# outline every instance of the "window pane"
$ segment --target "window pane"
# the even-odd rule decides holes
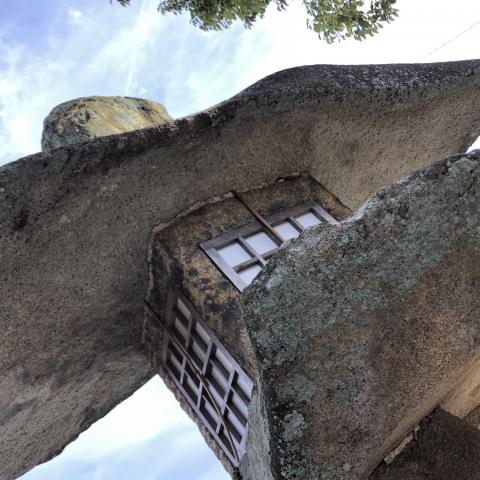
[[[234,386],[238,392],[238,394],[246,398],[251,398],[253,386],[252,382],[247,381],[244,376],[238,376],[237,379],[236,384],[234,384]]]
[[[280,234],[281,237],[285,240],[296,238],[298,237],[299,233],[295,227],[289,222],[284,222],[274,227],[275,231]]]
[[[184,377],[184,381],[183,385],[185,389],[189,394],[190,398],[196,403],[196,401],[198,398],[198,384],[196,384],[195,380],[197,379],[194,377],[190,377],[189,375],[185,375]]]
[[[205,361],[205,352],[202,348],[198,343],[194,341],[191,348],[192,350],[191,354],[193,359],[194,359],[196,364],[201,370],[204,365]]]
[[[227,387],[227,383],[228,379],[227,379],[222,375],[221,371],[214,366],[212,364],[211,370],[211,374],[209,377],[209,379],[214,386],[220,391],[220,392],[222,396],[225,392]]]
[[[257,264],[256,264],[238,273],[241,279],[248,285],[252,282],[255,277],[260,273],[261,269],[261,267]]]
[[[248,400],[246,404],[241,397],[234,392],[233,391],[230,398],[229,407],[236,416],[243,426],[246,426],[247,422],[248,414]]]
[[[183,339],[187,337],[187,328],[188,328],[185,324],[184,320],[180,317],[178,317],[176,316],[174,320],[174,326],[177,331],[182,335]]]
[[[300,224],[304,228],[320,224],[321,222],[313,213],[309,212],[306,213],[297,217],[296,218],[296,219]]]
[[[209,342],[210,342],[210,338],[208,334],[198,321],[196,323],[195,321],[194,331],[192,332],[192,336],[197,342],[198,343],[202,344],[202,349],[203,347],[206,352]]]
[[[233,243],[228,245],[218,250],[218,252],[231,267],[235,266],[245,261],[250,259],[252,257],[245,250],[237,241]]]
[[[230,433],[235,441],[236,440],[237,444],[240,444],[242,439],[242,433],[244,430],[244,426],[241,424],[233,413],[227,409],[225,417],[226,417],[226,422],[229,428]]]
[[[245,238],[246,241],[257,253],[262,254],[278,248],[278,245],[264,232],[260,232],[249,237]]]
[[[223,368],[224,374],[226,379],[228,379],[229,375],[230,375],[231,363],[222,352],[221,349],[217,348],[215,350],[215,359],[219,364],[219,368]]]
[[[185,318],[189,320],[191,317],[191,313],[187,307],[181,299],[182,298],[178,298],[177,301],[177,306],[178,308]]]
[[[211,404],[210,401],[205,398],[204,398],[202,402],[201,409],[202,412],[205,417],[212,428],[215,429],[218,422],[218,415],[215,409]]]
[[[179,379],[181,375],[180,373],[182,370],[182,361],[183,363],[182,357],[179,357],[180,354],[174,348],[170,347],[170,348],[167,352],[167,363],[172,370],[175,374],[177,379]]]

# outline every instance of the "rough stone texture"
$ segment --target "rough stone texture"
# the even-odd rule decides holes
[[[480,406],[477,407],[471,411],[470,411],[466,417],[464,417],[464,421],[465,421],[474,427],[478,429],[480,429]]]
[[[167,225],[156,226],[152,239],[149,257],[150,282],[148,293],[149,301],[161,318],[165,318],[168,292],[171,288],[180,289],[190,300],[205,322],[251,378],[255,380],[258,376],[256,361],[244,323],[241,308],[241,293],[216,267],[199,246],[203,242],[251,223],[254,219],[251,213],[236,199],[229,196],[201,206],[178,217]],[[352,213],[317,182],[308,177],[301,176],[296,178],[281,179],[273,184],[245,192],[244,197],[250,205],[266,217],[310,201],[321,204],[335,219],[342,220]],[[190,408],[188,403],[169,380],[169,375],[162,367],[161,354],[164,331],[148,310],[144,328],[144,340],[147,352],[155,371],[159,373],[174,393],[184,409],[197,424],[210,446],[215,452],[227,470],[234,474],[231,463]]]
[[[477,374],[480,363],[480,296],[480,151],[473,153],[436,163],[377,193],[349,219],[336,226],[328,225],[314,227],[278,252],[243,295],[246,322],[259,363],[261,385],[266,405],[271,454],[263,459],[264,464],[271,464],[273,479],[364,479],[425,415],[441,404],[461,417],[480,404],[480,385]],[[253,429],[257,420],[251,419]]]
[[[57,453],[63,446],[141,384],[152,373],[141,351],[143,300],[148,285],[147,248],[152,227],[168,221],[192,205],[234,189],[247,189],[296,172],[310,173],[345,204],[354,209],[375,190],[432,161],[462,151],[480,134],[480,61],[425,65],[349,66],[311,66],[292,69],[270,76],[237,96],[205,112],[167,124],[108,137],[27,157],[0,169],[0,323],[3,331],[0,352],[0,478],[10,479]]]
[[[56,148],[68,145],[89,141],[99,137],[122,133],[168,122],[173,120],[164,106],[153,101],[129,97],[110,96],[110,97],[98,96],[80,98],[63,103],[55,107],[44,121],[44,127],[42,135],[42,150],[49,153]]]
[[[450,415],[443,410],[438,409],[422,421],[415,440],[411,441],[400,455],[389,465],[382,463],[370,478],[372,480],[475,480],[480,478],[480,431],[454,416]]]
[[[164,318],[167,302],[165,298],[170,287],[179,288],[190,300],[206,323],[248,374],[253,378],[256,374],[256,361],[251,351],[250,342],[244,326],[241,309],[241,294],[231,282],[213,263],[199,246],[201,243],[249,224],[255,220],[250,212],[236,199],[230,196],[201,206],[178,217],[172,223],[157,226],[152,236],[151,251],[149,257],[150,283],[147,296],[157,312]],[[294,179],[289,179],[245,192],[244,197],[250,205],[266,217],[288,209],[309,201],[314,201],[323,205],[329,213],[339,220],[346,218],[352,212],[346,208],[317,182],[307,177],[299,177]],[[162,340],[161,334],[156,340],[155,351],[158,355],[158,346]],[[154,320],[153,325],[147,322],[149,327],[158,325]]]

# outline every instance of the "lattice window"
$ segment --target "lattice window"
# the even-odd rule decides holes
[[[166,332],[162,347],[162,360],[164,367],[188,402],[233,464],[237,466],[244,453],[247,431],[248,407],[252,393],[253,384],[247,375],[201,319],[189,301],[179,291],[171,294],[165,328]]]
[[[246,226],[218,237],[212,240],[202,243],[201,247],[226,277],[241,291],[249,285],[260,272],[269,259],[279,247],[281,243],[279,239],[260,223],[256,221]],[[265,219],[284,241],[298,237],[300,233],[309,227],[323,223],[338,223],[335,219],[319,205],[312,202],[309,202],[269,217]]]

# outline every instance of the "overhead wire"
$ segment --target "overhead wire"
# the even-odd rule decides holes
[[[448,40],[433,50],[429,53],[419,59],[419,60],[423,60],[428,57],[445,47],[447,45],[451,43],[459,38],[469,31],[476,27],[478,25],[480,25],[480,20],[479,20],[472,25],[458,34]]]

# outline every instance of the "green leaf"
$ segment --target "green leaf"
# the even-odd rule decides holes
[[[311,29],[317,33],[319,38],[330,44],[348,38],[353,38],[360,41],[378,33],[385,23],[391,23],[398,15],[398,11],[395,7],[397,0],[303,0],[307,13],[307,28]],[[177,14],[188,13],[192,24],[203,30],[221,30],[229,28],[234,22],[239,21],[247,28],[251,28],[257,20],[263,18],[267,7],[273,1],[279,11],[284,11],[288,5],[287,0],[161,0],[158,6],[158,11],[162,14],[172,13]],[[123,7],[130,5],[131,0],[116,0]]]

